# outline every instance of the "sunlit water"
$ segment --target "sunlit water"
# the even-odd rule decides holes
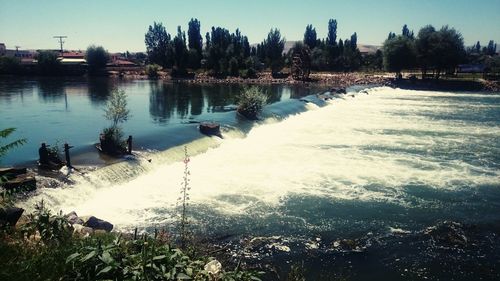
[[[223,140],[204,138],[186,145],[192,154],[188,167],[190,171],[189,212],[194,228],[213,237],[231,236],[220,243],[246,242],[253,237],[267,237],[269,244],[252,251],[235,246],[230,248],[235,254],[257,259],[266,259],[266,253],[274,260],[289,261],[306,260],[318,276],[330,270],[363,280],[370,280],[374,272],[382,272],[393,279],[411,277],[419,279],[453,276],[458,280],[468,280],[478,270],[485,279],[498,277],[499,254],[500,189],[500,96],[495,94],[426,92],[381,88],[374,88],[363,94],[333,99],[325,106],[307,105],[307,111],[289,116],[280,121],[270,118],[253,127],[244,138],[230,130]],[[145,161],[123,163],[83,176],[73,175],[76,185],[60,189],[42,189],[23,204],[27,208],[42,199],[54,210],[74,211],[82,215],[91,214],[114,223],[117,229],[128,230],[138,227],[146,230],[171,225],[184,174],[181,147],[153,155],[152,163]],[[454,246],[439,251],[435,248],[438,243],[428,244],[426,228],[439,226],[446,221],[460,223],[466,236],[476,248],[449,253]],[[341,239],[352,239],[358,248],[338,250]],[[465,226],[476,226],[476,232],[469,233]],[[456,267],[448,268],[441,264],[444,260]],[[114,178],[107,175],[111,170],[118,173]],[[273,108],[266,110],[269,117],[273,112]],[[363,251],[364,257],[354,254]],[[467,263],[472,269],[464,269]]]
[[[229,116],[222,114],[233,107],[236,99],[243,86],[235,84],[208,85],[186,84],[177,84],[160,81],[134,80],[127,80],[104,78],[28,78],[0,77],[0,128],[14,127],[18,130],[5,142],[24,137],[27,143],[11,152],[1,159],[0,165],[33,165],[38,157],[37,151],[42,141],[54,146],[58,141],[61,146],[65,141],[72,145],[73,164],[101,164],[102,160],[98,157],[94,146],[102,129],[110,126],[111,122],[104,117],[104,109],[111,92],[116,89],[123,90],[127,96],[128,105],[131,115],[127,122],[121,124],[125,136],[133,135],[135,148],[157,149],[162,150],[199,137],[199,134],[191,135],[171,131],[184,127],[186,123],[210,120],[223,121],[227,124],[234,125],[234,115]],[[270,103],[296,98],[318,92],[312,87],[277,85],[263,86],[267,93]]]

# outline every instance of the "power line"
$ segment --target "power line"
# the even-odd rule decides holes
[[[53,36],[53,38],[58,38],[59,40],[60,46],[60,50],[62,54],[63,52],[63,43],[65,43],[65,41],[63,41],[63,38],[67,38],[67,36]]]

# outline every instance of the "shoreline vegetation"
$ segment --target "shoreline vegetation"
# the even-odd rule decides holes
[[[396,78],[393,73],[381,72],[377,73],[357,72],[347,72],[343,73],[333,72],[323,72],[311,73],[309,79],[305,81],[296,80],[289,76],[281,78],[276,78],[269,72],[264,72],[260,73],[254,78],[229,77],[219,78],[211,76],[206,73],[200,73],[191,78],[185,78],[173,77],[167,72],[160,71],[156,77],[152,78],[146,75],[144,71],[131,70],[121,71],[110,71],[100,76],[108,77],[110,79],[139,80],[155,80],[175,83],[198,84],[227,84],[260,85],[278,84],[285,85],[317,85],[335,89],[366,85],[375,86],[384,86],[412,90],[445,91],[471,91],[500,92],[500,82],[488,80],[476,76],[465,78],[449,76],[438,79],[425,79],[417,78],[414,73],[403,74],[403,78]],[[18,77],[41,77],[45,78],[49,76],[15,76]],[[0,79],[5,78],[11,77],[11,75],[0,75]],[[62,76],[52,76],[57,78]]]
[[[328,88],[346,88],[354,86],[370,85],[371,86],[386,86],[396,88],[419,90],[467,91],[500,92],[500,85],[498,82],[486,80],[481,78],[467,78],[445,77],[438,80],[434,79],[417,79],[413,73],[408,73],[400,79],[394,77],[392,73],[381,72],[379,73],[354,72],[339,73],[337,72],[325,72],[311,73],[308,80],[304,81],[296,80],[289,76],[281,78],[276,78],[269,72],[265,72],[259,73],[257,77],[253,78],[230,77],[222,78],[213,77],[205,73],[201,73],[192,78],[176,78],[172,77],[166,72],[160,72],[156,79],[162,81],[169,82],[195,84],[247,84],[264,85],[271,84],[294,85],[317,85],[324,86]],[[123,79],[144,80],[151,79],[144,72],[131,71],[125,72],[121,75],[117,72],[108,73],[110,77],[119,77]]]

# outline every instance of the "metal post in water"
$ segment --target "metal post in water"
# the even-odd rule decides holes
[[[132,137],[130,134],[127,140],[128,148],[128,154],[132,154]]]
[[[66,165],[68,168],[72,168],[71,161],[70,163],[70,158],[69,149],[72,148],[73,148],[73,146],[69,146],[69,144],[67,143],[65,143],[64,146],[65,157],[66,161]]]

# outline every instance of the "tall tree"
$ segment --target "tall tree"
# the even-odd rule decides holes
[[[86,53],[86,58],[90,74],[95,73],[105,68],[107,63],[109,59],[109,55],[107,51],[101,46],[98,46],[92,45],[87,48]]]
[[[356,50],[357,48],[357,34],[355,31],[355,33],[351,35],[350,44],[352,50]]]
[[[415,38],[414,37],[414,35],[413,31],[410,31],[406,24],[405,24],[402,29],[402,35],[411,39]]]
[[[317,34],[315,28],[310,24],[306,26],[306,30],[305,30],[303,42],[311,49],[313,49],[316,47],[317,43]]]
[[[202,38],[200,29],[201,25],[199,20],[195,19],[192,18],[189,23],[188,26],[188,45],[189,49],[194,49],[198,51],[201,54],[203,46],[203,40]]]
[[[162,23],[158,23],[154,22],[153,26],[150,25],[146,34],[145,35],[145,43],[149,61],[151,63],[155,63],[165,67],[171,66],[171,58],[169,58],[169,47],[171,39],[170,35],[166,30]]]
[[[384,59],[383,57],[384,66],[386,70],[396,72],[397,76],[399,77],[403,69],[408,69],[413,67],[415,63],[416,59],[414,44],[413,40],[403,35],[399,35],[391,39],[386,40],[383,45],[383,51]]]
[[[396,34],[392,32],[389,32],[387,40],[388,38],[389,40],[395,38],[396,36]]]
[[[227,52],[228,48],[231,43],[231,35],[228,30],[220,27],[212,27],[211,32],[207,38],[208,43],[205,50],[207,63],[207,67],[213,71],[215,75],[225,75],[228,68],[229,60],[227,57]]]
[[[177,30],[177,34],[175,38],[173,39],[174,57],[174,63],[177,69],[179,75],[180,74],[184,74],[185,72],[188,57],[188,53],[186,45],[186,37],[185,32],[181,31],[181,26],[178,26]]]
[[[188,67],[194,69],[198,69],[201,65],[203,46],[203,40],[201,35],[200,26],[200,21],[192,18],[188,24]]]
[[[334,19],[330,19],[328,23],[328,33],[327,37],[326,42],[327,45],[334,46],[336,45],[337,31],[337,21]]]
[[[417,62],[422,72],[422,77],[424,78],[429,68],[434,67],[435,55],[432,46],[436,44],[435,39],[436,41],[436,32],[435,28],[431,25],[427,25],[420,29],[416,41],[415,41],[417,57]]]
[[[491,56],[495,55],[497,47],[497,44],[492,40],[490,40],[487,47],[486,48],[486,54]]]
[[[437,71],[436,78],[439,78],[441,71],[446,70],[452,70],[463,60],[465,53],[463,39],[462,35],[457,31],[453,28],[449,28],[448,26],[443,26],[437,33],[437,38],[431,48],[432,48],[434,54],[435,66]]]
[[[462,35],[454,29],[444,25],[438,32],[431,25],[423,27],[419,32],[416,42],[416,46],[418,61],[419,65],[422,69],[424,75],[428,67],[433,67],[436,71],[436,79],[438,79],[442,71],[448,70],[452,70],[465,58],[465,50]]]
[[[481,49],[481,46],[479,41],[477,41],[476,46],[475,44],[474,49],[476,53],[480,53]]]
[[[281,37],[281,33],[280,33],[279,29],[271,29],[263,43],[267,64],[271,69],[273,73],[277,73],[283,68],[284,62],[282,54],[284,49],[285,42],[285,38]]]

